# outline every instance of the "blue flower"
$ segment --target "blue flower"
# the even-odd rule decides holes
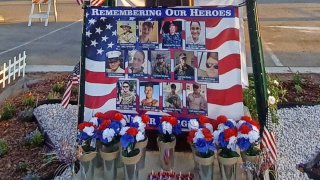
[[[120,122],[116,121],[111,121],[111,122],[108,128],[110,128],[115,129],[113,130],[117,133],[115,134],[119,134],[120,130],[121,130],[121,126],[122,126]]]
[[[79,137],[80,140],[86,140],[90,138],[90,136],[88,136],[88,134],[84,132],[80,132]]]
[[[103,121],[103,119],[101,118],[97,118],[98,125],[102,125],[101,124]]]
[[[173,130],[173,134],[177,135],[181,133],[181,126],[182,125],[178,124],[177,125],[173,127],[172,132]]]
[[[239,147],[241,151],[245,151],[249,149],[251,145],[251,144],[248,138],[240,137],[242,138],[238,138],[237,143],[237,144]]]
[[[224,132],[221,132],[219,135],[218,139],[218,143],[220,146],[225,148],[226,146],[227,148],[228,143],[229,142],[225,141],[224,136]]]
[[[228,119],[227,123],[226,121],[224,125],[229,126],[227,127],[233,128],[234,126],[234,124],[230,121]]]
[[[139,123],[137,122],[130,122],[130,127],[134,127],[138,129],[139,127]]]
[[[199,153],[206,153],[209,149],[209,148],[205,139],[203,138],[199,138],[198,140],[197,138],[196,145],[195,143],[196,148]]]
[[[134,143],[135,140],[133,136],[126,134],[124,134],[120,139],[121,146],[125,149],[132,143]]]
[[[209,150],[214,151],[216,150],[215,143],[214,145],[213,141],[209,141],[211,142],[207,142],[208,148]]]

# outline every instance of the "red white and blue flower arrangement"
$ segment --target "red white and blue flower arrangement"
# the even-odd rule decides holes
[[[203,158],[207,158],[213,155],[216,150],[216,149],[212,133],[208,128],[204,127],[200,127],[197,129],[189,130],[188,141],[195,149],[197,155]]]
[[[78,135],[77,139],[78,143],[82,148],[82,150],[86,152],[95,151],[96,149],[96,144],[95,144],[97,136],[96,126],[91,122],[83,122],[78,125]]]
[[[171,116],[162,116],[160,120],[161,122],[158,128],[160,133],[159,137],[159,141],[161,141],[165,143],[167,142],[171,142],[175,140],[175,135],[177,135],[181,133],[181,126],[176,118]]]
[[[238,147],[237,143],[237,139],[238,133],[235,120],[229,119],[225,116],[218,116],[217,119],[217,128],[214,132],[213,135],[215,139],[216,143],[221,150],[222,151],[218,154],[224,158],[239,157],[239,155],[236,151]]]
[[[246,155],[251,156],[255,156],[259,154],[260,153],[260,149],[254,146],[258,145],[260,138],[260,130],[259,132],[260,127],[259,123],[248,116],[244,116],[237,122],[238,136],[237,145],[239,146],[240,150],[241,151],[246,153]]]

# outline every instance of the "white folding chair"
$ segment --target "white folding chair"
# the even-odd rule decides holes
[[[30,11],[28,26],[31,26],[32,19],[35,18],[39,18],[40,21],[42,21],[42,19],[45,19],[45,26],[49,25],[48,24],[49,16],[50,16],[51,4],[52,0],[48,0],[49,1],[45,2],[46,0],[35,0],[32,2],[31,13]],[[56,23],[57,21],[57,15],[56,0],[53,0],[54,11],[55,21]],[[42,12],[41,8],[42,7],[40,6],[44,4],[48,5],[47,6],[47,10],[46,12]],[[38,5],[38,13],[34,13],[35,5]]]

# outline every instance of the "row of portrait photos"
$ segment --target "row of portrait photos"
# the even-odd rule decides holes
[[[130,48],[139,46],[143,48],[157,48],[168,49],[172,48],[183,49],[196,49],[206,50],[206,34],[205,21],[141,21],[118,21],[117,24],[118,48]],[[160,43],[161,47],[158,47]],[[185,31],[185,36],[183,35]]]
[[[117,83],[117,88],[116,109],[121,110],[136,110],[156,111],[182,113],[194,114],[202,114],[207,115],[208,106],[207,99],[207,87],[205,84],[191,83],[178,83],[164,82],[160,83],[158,82],[139,82],[134,79],[120,79]]]
[[[148,78],[168,80],[181,80],[214,83],[219,83],[218,52],[186,51],[173,51],[174,59],[171,59],[171,51],[164,51],[156,50],[152,51],[142,50],[133,50],[131,51],[124,50],[120,51],[112,51],[107,53],[108,57],[105,64],[106,74],[107,77],[124,77],[144,79]]]

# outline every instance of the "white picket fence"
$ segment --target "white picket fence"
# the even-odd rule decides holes
[[[26,61],[26,53],[27,52],[23,51],[23,54],[19,53],[19,57],[17,61],[17,57],[14,57],[13,63],[12,63],[10,58],[9,63],[7,67],[7,63],[4,63],[2,69],[1,67],[0,76],[0,88],[2,83],[2,88],[6,88],[5,87],[7,83],[9,85],[11,81],[12,78],[13,82],[16,78],[16,73],[18,77],[20,77],[22,72],[22,77],[26,76],[25,75]]]

